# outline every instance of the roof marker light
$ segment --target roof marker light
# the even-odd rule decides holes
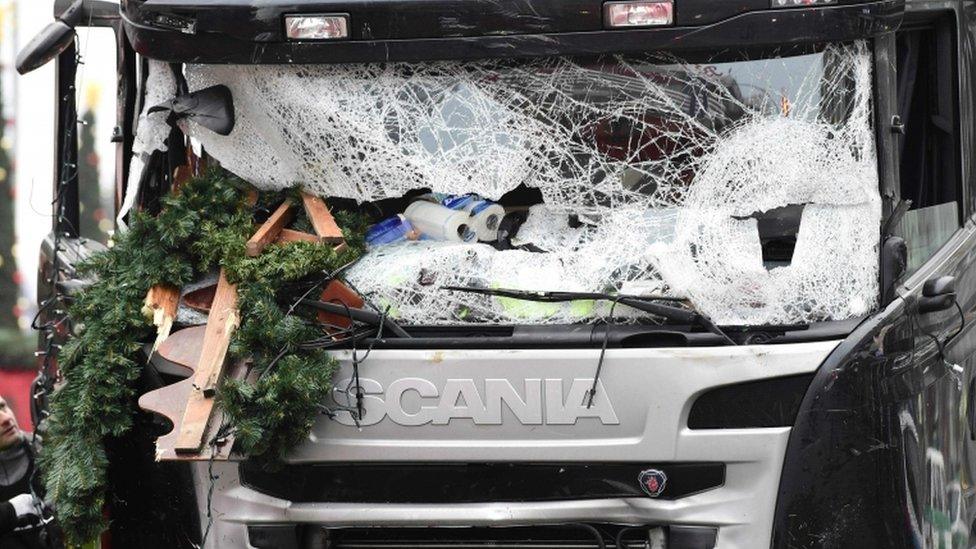
[[[605,24],[610,28],[633,27],[644,27],[669,25],[673,23],[673,2],[668,1],[636,2],[605,2],[604,7],[604,16]]]
[[[334,40],[348,38],[348,14],[322,14],[320,15],[291,15],[285,16],[286,35],[289,40]]]

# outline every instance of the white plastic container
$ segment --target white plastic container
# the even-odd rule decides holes
[[[456,195],[449,195],[441,193],[430,193],[421,198],[425,200],[439,203],[453,210],[466,211],[471,217],[467,222],[476,234],[479,241],[492,242],[497,240],[499,225],[505,214],[504,207],[494,202],[486,200],[474,194]]]
[[[470,225],[471,217],[468,212],[461,210],[453,210],[442,205],[424,200],[418,200],[409,205],[403,213],[410,222],[427,239],[461,242],[469,242],[477,239],[477,234]]]
[[[463,209],[471,215],[469,222],[476,233],[479,241],[497,241],[499,225],[505,214],[504,208],[500,205],[496,203],[484,200],[473,201]]]

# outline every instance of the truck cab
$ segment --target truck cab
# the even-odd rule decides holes
[[[969,547],[976,539],[973,478],[976,468],[976,169],[976,3],[969,0],[691,0],[611,1],[476,0],[270,1],[123,0],[120,6],[83,2],[71,23],[114,28],[118,44],[117,201],[120,223],[131,208],[151,209],[169,189],[185,148],[262,189],[297,183],[336,204],[386,217],[421,192],[479,196],[505,210],[487,242],[421,241],[372,246],[344,279],[403,330],[338,345],[334,389],[306,440],[271,470],[247,459],[154,464],[145,450],[154,433],[135,432],[132,460],[115,465],[110,532],[117,545],[148,544],[136,531],[159,531],[161,546],[268,548],[441,547],[745,548],[762,547]],[[224,86],[233,97],[234,128],[225,134],[199,118],[168,126],[149,116],[152,106],[213,86]],[[70,113],[78,52],[68,41],[57,49],[59,113]],[[77,209],[77,180],[60,173],[55,231],[69,232]],[[680,300],[694,315],[663,319],[621,295]],[[58,115],[61,168],[78,156],[73,117]],[[58,2],[59,16],[77,7]]]

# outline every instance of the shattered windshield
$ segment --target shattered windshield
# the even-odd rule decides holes
[[[561,323],[587,321],[607,316],[607,303],[533,303],[494,296],[443,291],[442,286],[652,294],[688,297],[705,313],[721,324],[791,324],[854,317],[868,312],[877,302],[877,247],[880,204],[871,115],[871,53],[866,43],[833,44],[805,52],[709,63],[656,54],[599,57],[355,65],[257,66],[187,66],[191,90],[222,83],[232,89],[237,123],[230,136],[221,136],[190,123],[190,133],[227,169],[262,188],[283,188],[299,183],[318,195],[373,202],[430,192],[469,197],[501,205],[498,224],[486,238],[406,238],[374,246],[347,275],[354,287],[407,323]],[[622,305],[616,313],[636,315]]]

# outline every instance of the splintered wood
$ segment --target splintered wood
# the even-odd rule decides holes
[[[157,285],[150,288],[145,299],[143,310],[143,314],[152,319],[153,323],[157,328],[157,335],[150,354],[154,353],[170,334],[177,312],[180,293],[178,288],[168,285]]]

